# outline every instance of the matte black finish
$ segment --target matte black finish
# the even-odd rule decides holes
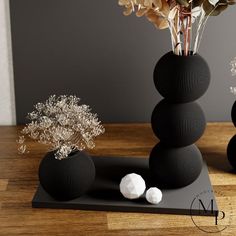
[[[169,146],[174,147],[181,147],[189,145],[197,141],[201,137],[205,130],[206,122],[204,114],[200,106],[195,102],[174,104],[170,103],[164,98],[155,108],[152,114],[151,122],[153,130],[156,136],[164,143]]]
[[[182,56],[178,56],[172,53],[174,52],[169,52],[160,59],[156,65],[154,72],[154,82],[156,87],[160,94],[168,100],[175,103],[180,103],[193,101],[199,98],[204,94],[208,87],[210,82],[210,71],[208,65],[204,59],[200,55]]]
[[[152,175],[152,180],[158,184],[164,187],[172,188],[176,188],[188,185],[194,181],[198,177],[201,172],[202,166],[202,156],[198,148],[194,144],[189,146],[178,148],[171,148],[167,147],[161,143],[158,143],[153,149],[150,155],[149,164]]]
[[[229,143],[228,142],[227,151],[227,156],[230,163],[235,170],[236,168],[236,135],[234,135],[231,139]]]
[[[76,152],[66,159],[60,160],[55,159],[54,152],[49,152],[43,159],[40,164],[39,169],[39,180],[44,189],[54,198],[58,200],[70,200],[80,196],[88,191],[95,178],[95,167],[91,157],[84,152]]]
[[[231,118],[234,125],[236,128],[236,101],[235,101],[232,107],[231,112]]]
[[[236,168],[236,135],[234,135],[229,142],[227,148],[227,156],[230,163],[235,170]],[[236,101],[235,101],[232,107],[231,112],[231,118],[234,125],[236,128]]]
[[[96,177],[94,183],[89,191],[80,197],[70,201],[57,201],[45,192],[40,185],[32,201],[32,206],[38,208],[76,209],[89,210],[117,211],[122,212],[141,212],[173,214],[183,214],[187,215],[192,214],[194,215],[203,214],[203,208],[199,208],[199,204],[193,204],[192,212],[190,209],[191,203],[196,196],[204,191],[210,191],[206,194],[202,194],[201,197],[202,201],[208,203],[212,198],[214,201],[213,208],[214,214],[218,211],[217,205],[214,196],[209,178],[206,164],[204,164],[201,174],[198,177],[193,183],[183,188],[175,189],[162,189],[163,199],[158,205],[154,205],[150,204],[145,200],[144,196],[136,200],[128,200],[123,197],[119,190],[119,184],[122,177],[127,174],[133,172],[141,175],[145,180],[148,187],[154,186],[149,177],[148,160],[147,158],[141,158],[111,157],[92,157],[96,168]],[[207,210],[207,214],[212,215],[209,207]]]
[[[201,137],[205,130],[206,122],[204,114],[200,106],[194,101],[204,94],[209,85],[210,79],[210,71],[208,66],[204,59],[198,55],[180,56],[174,55],[171,51],[162,57],[157,63],[153,74],[155,86],[164,98],[162,101],[157,104],[152,114],[151,122],[154,133],[160,139],[160,143],[155,146],[150,154],[149,168],[153,179],[164,186],[171,188],[178,188],[186,186],[193,182],[198,176],[201,171],[202,165],[202,157],[200,152],[195,145],[191,145]]]

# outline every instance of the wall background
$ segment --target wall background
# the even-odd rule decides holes
[[[122,8],[118,7],[117,0],[84,1],[72,0],[10,0],[13,47],[14,70],[16,105],[17,123],[24,123],[27,112],[31,110],[34,103],[45,99],[51,94],[75,94],[82,98],[82,102],[90,105],[103,122],[149,122],[152,110],[157,102],[161,99],[154,87],[152,79],[152,74],[156,61],[171,48],[169,31],[158,31],[144,18],[138,18],[134,16],[126,17],[122,16]],[[208,121],[229,121],[231,107],[235,98],[230,92],[229,86],[236,86],[236,78],[231,77],[229,62],[236,54],[236,29],[235,25],[236,15],[236,8],[233,6],[217,17],[211,17],[208,23],[200,49],[200,53],[208,62],[212,72],[212,78],[210,87],[206,95],[199,100],[205,112]]]

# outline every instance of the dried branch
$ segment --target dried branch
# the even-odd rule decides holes
[[[190,51],[197,52],[207,20],[209,16],[214,16],[218,15],[226,9],[230,5],[234,5],[236,0],[119,0],[119,5],[124,7],[125,9],[123,13],[127,16],[135,12],[137,17],[146,16],[148,20],[154,24],[158,29],[164,29],[169,28],[171,35],[172,49],[174,53],[178,55],[182,55],[182,48],[183,46],[185,56],[189,55]],[[194,23],[199,25],[196,28],[195,36],[193,36],[192,26]],[[199,21],[195,20],[200,17]]]

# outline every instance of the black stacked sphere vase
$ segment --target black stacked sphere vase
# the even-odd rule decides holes
[[[230,163],[235,170],[236,170],[236,135],[234,135],[230,140],[227,147],[227,156]],[[236,128],[236,101],[235,101],[232,108],[231,113],[231,118],[234,125]]]
[[[210,80],[210,70],[205,60],[199,55],[179,56],[169,52],[162,57],[158,62],[154,71],[154,81],[157,91],[165,98],[157,104],[152,114],[151,122],[153,131],[160,141],[151,151],[149,161],[149,167],[153,181],[163,188],[178,188],[186,186],[192,183],[199,175],[201,171],[203,162],[201,153],[194,143],[201,137],[205,130],[206,122],[204,114],[200,106],[195,101],[203,95],[209,86]]]

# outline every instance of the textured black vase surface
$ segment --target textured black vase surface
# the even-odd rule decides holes
[[[149,167],[154,181],[158,184],[168,188],[173,187],[179,188],[191,184],[200,174],[202,167],[202,156],[199,150],[194,144],[202,135],[204,132],[206,124],[204,113],[201,108],[195,100],[202,96],[208,88],[210,80],[210,70],[205,60],[199,55],[180,56],[174,55],[171,51],[162,57],[158,62],[154,71],[154,82],[157,89],[164,98],[164,99],[157,104],[152,114],[151,122],[153,131],[160,141],[153,149],[150,154]]]
[[[178,56],[172,53],[174,52],[169,52],[162,57],[158,62],[155,68],[154,73],[154,82],[157,89],[161,95],[172,102],[177,103],[181,103],[193,101],[201,97],[206,91],[209,85],[210,81],[210,71],[208,65],[204,59],[200,55]]]
[[[153,112],[151,120],[152,128],[155,134],[161,141],[167,145],[175,147],[180,147],[189,145],[193,143],[199,139],[202,135],[205,129],[206,123],[204,114],[200,106],[196,102],[186,103],[170,103],[164,98],[160,103],[158,103]]]
[[[236,168],[236,135],[235,135],[230,139],[227,149],[227,156],[230,163],[235,170]]]
[[[88,191],[92,184],[95,178],[95,167],[91,157],[84,152],[80,152],[78,151],[69,156],[68,158],[60,160],[55,159],[54,152],[49,152],[43,159],[40,164],[39,169],[39,179],[40,183],[45,190],[47,192],[54,198],[58,200],[70,200],[78,197],[82,195]]]
[[[236,135],[234,135],[230,140],[227,147],[227,156],[230,163],[235,170],[236,168]],[[236,128],[236,101],[235,101],[232,107],[231,114],[231,118],[234,125]]]
[[[168,147],[162,144],[163,143],[158,143],[153,149],[149,161],[150,170],[157,183],[161,186],[172,188],[176,188],[180,187],[185,186],[192,183],[199,175],[201,171],[203,162],[201,154],[197,146],[193,144],[185,147],[175,148]]]

